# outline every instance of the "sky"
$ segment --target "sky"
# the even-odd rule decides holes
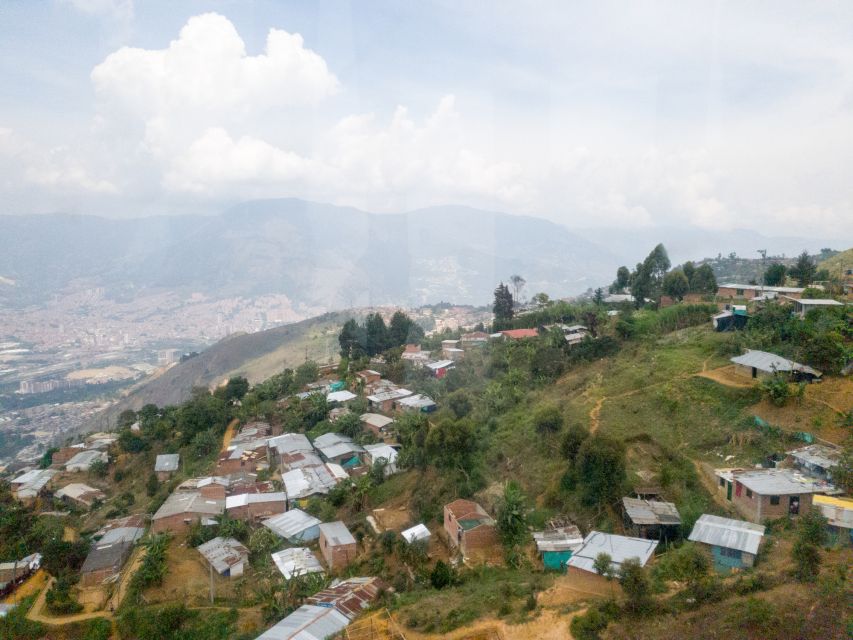
[[[298,197],[385,213],[436,205],[461,204],[541,217],[573,227],[697,226],[715,230],[749,228],[771,235],[826,237],[853,244],[853,4],[842,2],[645,2],[343,1],[5,0],[0,5],[0,214],[20,214],[62,211],[119,217],[187,213],[217,213],[237,202],[259,198]]]

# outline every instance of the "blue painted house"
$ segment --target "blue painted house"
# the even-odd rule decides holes
[[[752,567],[765,531],[765,527],[757,524],[707,514],[703,514],[696,522],[688,539],[709,549],[716,571],[723,574]]]

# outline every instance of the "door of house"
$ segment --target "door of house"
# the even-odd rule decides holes
[[[726,497],[728,501],[731,501],[732,497],[732,484],[731,482],[727,482],[727,488]]]
[[[791,496],[789,500],[789,513],[792,515],[798,515],[800,506],[800,500],[799,496]]]
[[[742,494],[742,486],[740,482],[735,481],[735,495],[739,498]]]
[[[752,367],[751,372],[751,377],[753,378],[757,378],[757,369],[756,367]]]

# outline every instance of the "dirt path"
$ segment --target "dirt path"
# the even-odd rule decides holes
[[[239,420],[235,417],[228,425],[225,433],[223,439],[222,451],[226,451],[228,447],[236,432],[237,426],[239,424]]]
[[[4,604],[15,604],[21,600],[34,594],[44,587],[48,579],[48,574],[42,569],[40,569],[31,576],[3,601]]]
[[[449,633],[439,634],[429,634],[421,633],[404,628],[406,640],[434,640],[441,638],[448,640],[571,640],[573,636],[569,633],[569,626],[572,618],[584,612],[585,608],[562,616],[558,611],[543,608],[538,615],[527,622],[520,624],[510,624],[502,620],[492,619],[483,620],[461,628]]]
[[[45,612],[45,605],[46,595],[50,587],[56,579],[51,577],[31,608],[27,614],[28,619],[45,624],[54,626],[63,625],[99,618],[112,618],[108,611],[99,611],[56,617]]]
[[[141,564],[147,550],[145,546],[137,546],[127,564],[125,569],[122,573],[119,581],[113,595],[107,604],[105,608],[110,611],[114,611],[118,609],[125,596],[133,576]]]

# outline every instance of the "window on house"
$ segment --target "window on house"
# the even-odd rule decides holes
[[[770,496],[770,504],[775,506],[780,504],[780,497],[778,496]]]
[[[745,295],[744,294],[744,290],[742,289],[736,289],[736,295],[741,296]]]
[[[723,487],[724,485],[725,487],[725,482],[724,478],[720,478],[719,481],[719,486]]]
[[[738,559],[741,557],[741,551],[737,549],[726,548],[724,546],[721,550],[721,555],[731,558]]]
[[[746,492],[746,496],[749,498],[752,498],[753,495],[752,490],[751,490],[747,488]]]

